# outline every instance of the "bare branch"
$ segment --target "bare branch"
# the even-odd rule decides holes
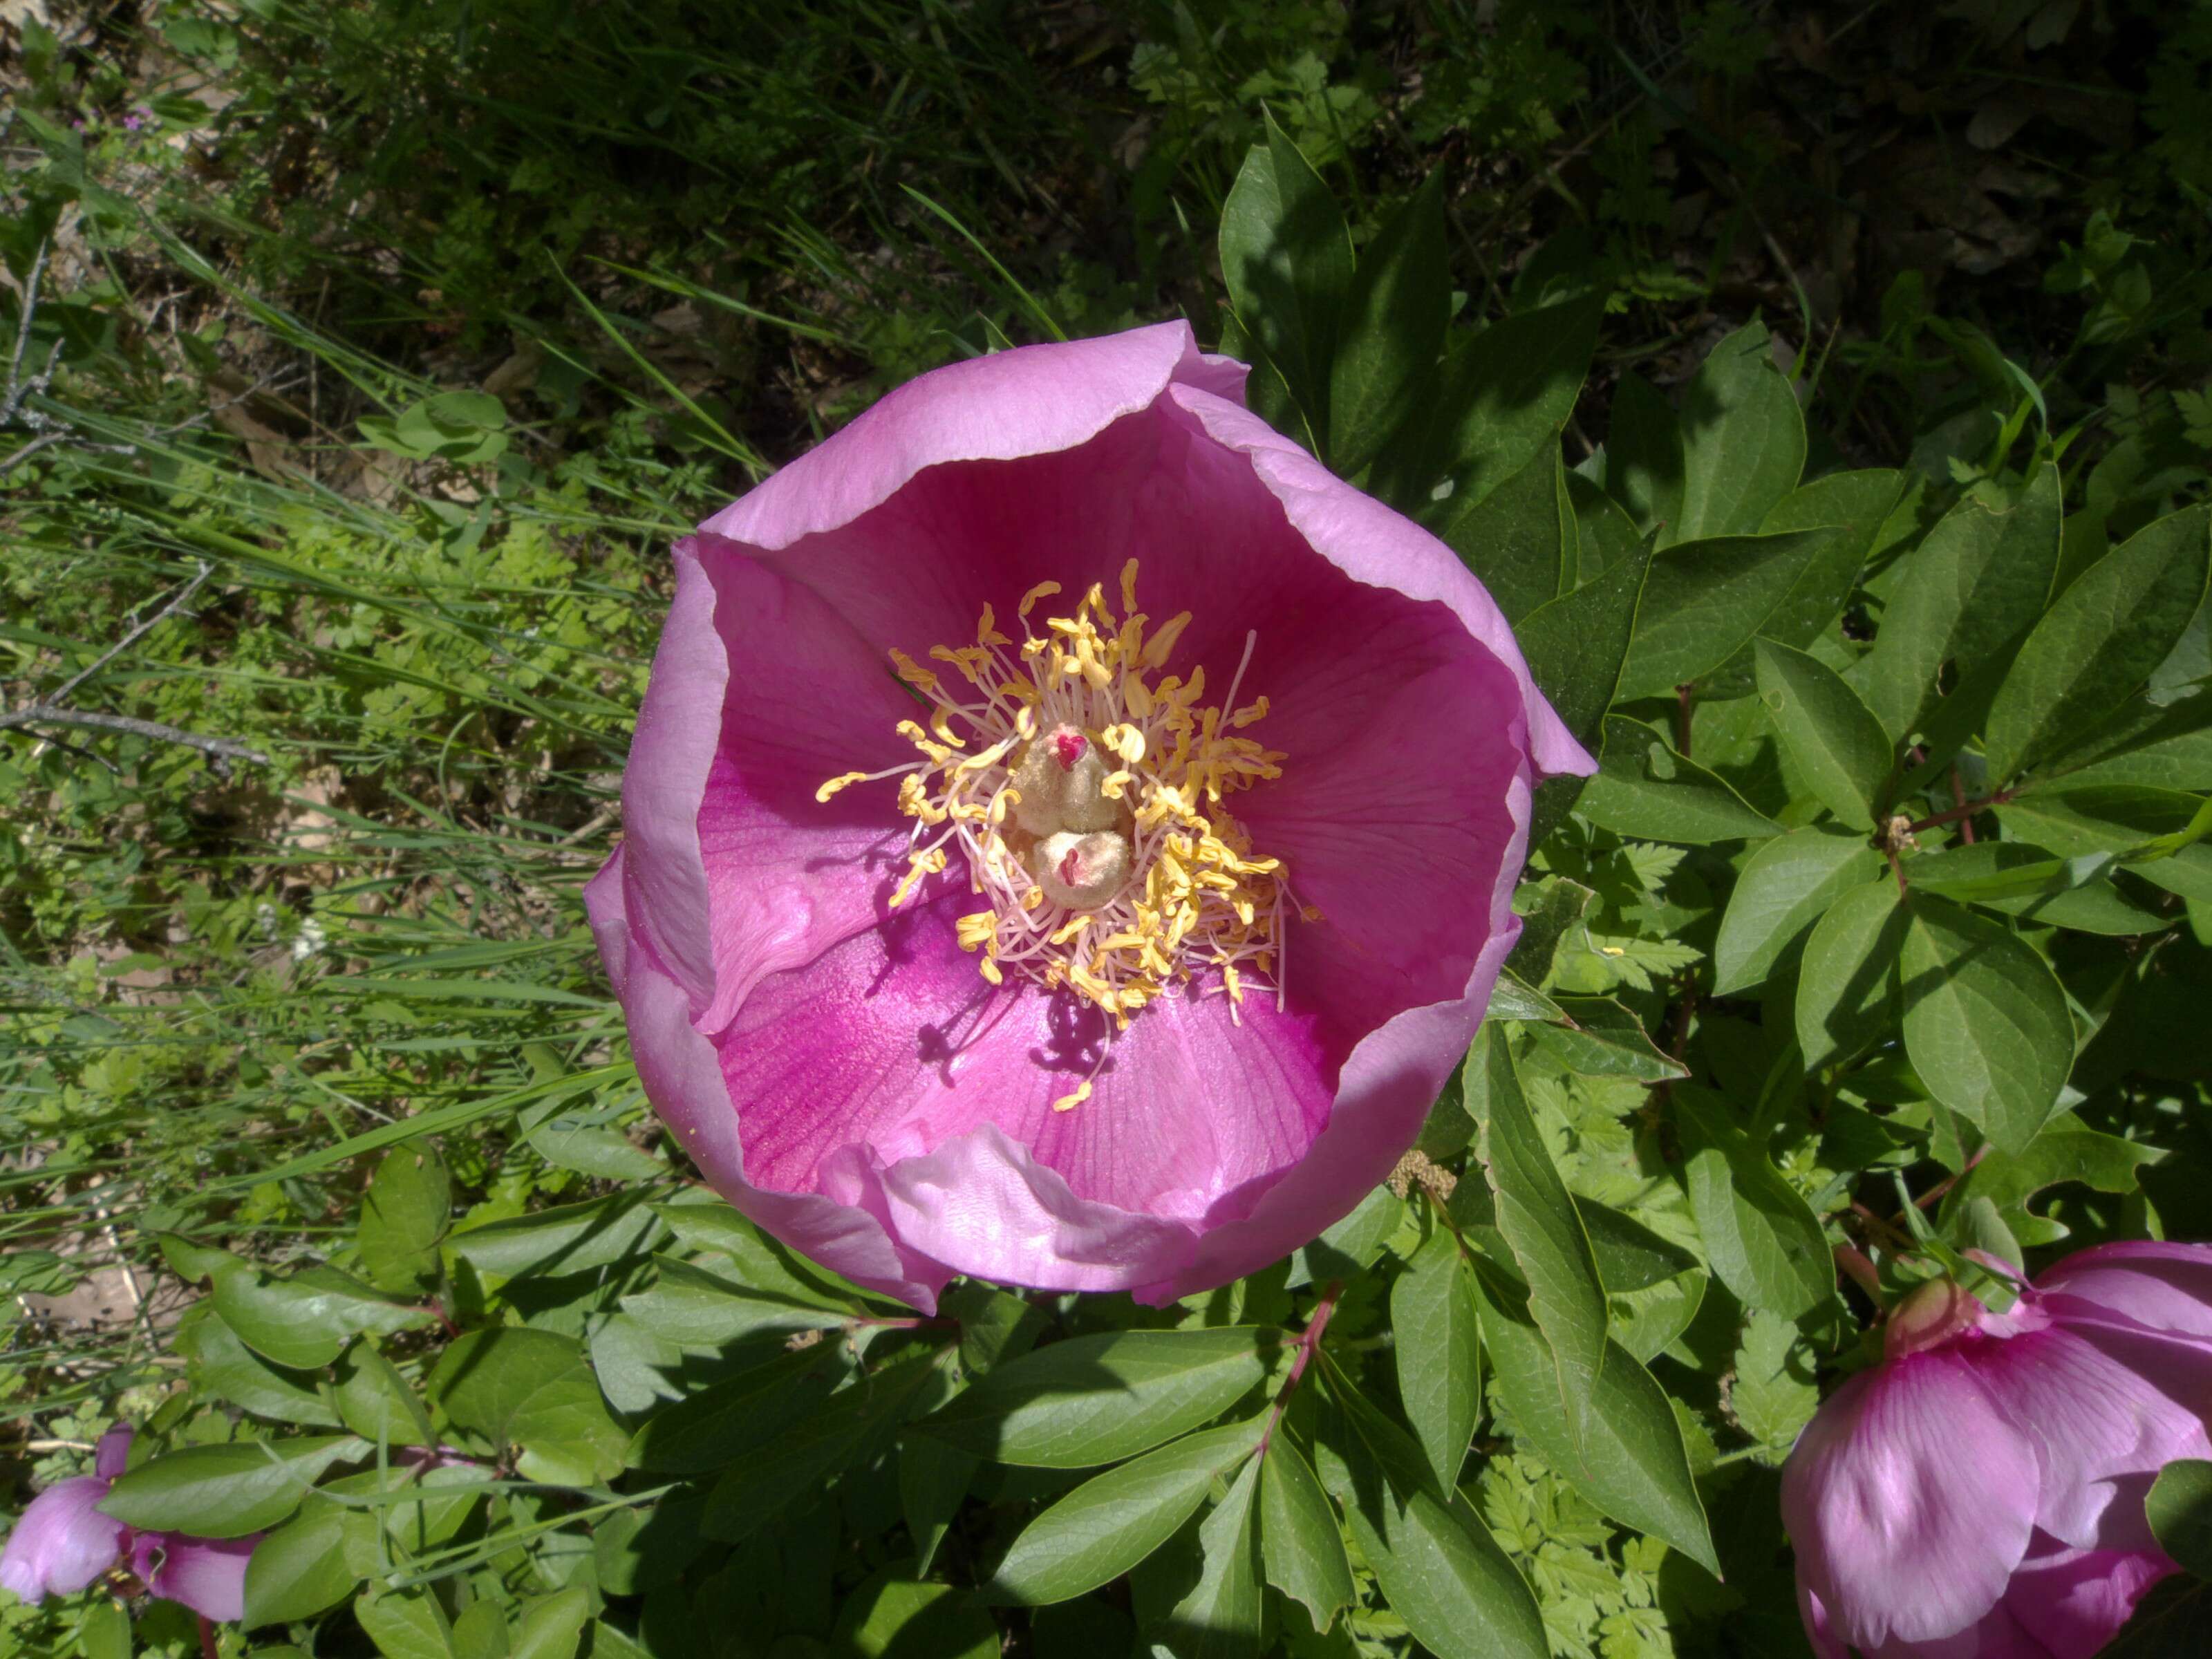
[[[38,291],[48,252],[48,242],[42,238],[22,284],[23,299],[18,330],[9,367],[5,402],[0,404],[0,424],[5,424],[13,415],[16,403],[20,400],[21,369],[28,343],[38,298]]]
[[[51,707],[64,705],[73,692],[156,626],[179,610],[211,574],[211,566],[201,561],[194,575],[155,614],[136,624],[89,665],[40,701]]]
[[[265,765],[270,761],[268,754],[234,739],[198,734],[159,722],[98,712],[69,709],[34,702],[0,714],[0,731],[47,726],[119,732],[192,748],[210,756],[222,770],[233,760]]]

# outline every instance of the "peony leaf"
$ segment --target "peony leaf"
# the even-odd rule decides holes
[[[1256,1501],[1261,1461],[1256,1457],[1246,1461],[1221,1498],[1198,1528],[1200,1569],[1197,1581],[1169,1613],[1163,1635],[1181,1659],[1232,1659],[1260,1654],[1261,1644],[1261,1545]]]
[[[950,1585],[917,1581],[894,1569],[872,1577],[844,1597],[829,1650],[852,1659],[899,1659],[925,1653],[935,1659],[997,1659],[1000,1650],[1000,1635],[989,1614]]]
[[[1441,1659],[1545,1659],[1547,1650],[1540,1617],[1529,1588],[1462,1495],[1437,1488],[1426,1461],[1405,1431],[1375,1408],[1344,1378],[1324,1348],[1320,1370],[1332,1410],[1324,1413],[1317,1452],[1322,1484],[1340,1505],[1348,1529],[1394,1610],[1423,1647]]]
[[[1442,172],[1437,170],[1360,252],[1349,290],[1338,349],[1331,370],[1327,463],[1346,477],[1365,466],[1401,425],[1425,411],[1430,397],[1421,394],[1442,354],[1450,303],[1451,280],[1446,252]]]
[[[1734,1380],[1728,1393],[1729,1407],[1737,1424],[1762,1448],[1761,1461],[1778,1464],[1785,1457],[1820,1401],[1812,1361],[1793,1322],[1769,1312],[1754,1311],[1747,1322],[1735,1355]]]
[[[1556,433],[1552,433],[1522,466],[1479,500],[1462,502],[1457,496],[1425,515],[1431,527],[1481,580],[1508,619],[1516,625],[1531,612],[1559,598],[1572,584],[1577,552],[1574,517],[1565,495]]]
[[[1038,1349],[994,1370],[917,1427],[963,1450],[1000,1462],[1052,1468],[1079,1468],[1115,1462],[1147,1450],[1219,1415],[1262,1382],[1282,1358],[1279,1329],[1247,1326],[1166,1331],[1132,1330],[1075,1337]]]
[[[2157,1540],[2168,1556],[2200,1580],[2212,1580],[2212,1461],[2181,1460],[2167,1464],[2156,1477],[2145,1502],[2146,1513]]]
[[[731,1467],[711,1490],[701,1527],[709,1538],[740,1543],[751,1537],[795,1500],[818,1491],[823,1482],[849,1465],[885,1447],[900,1425],[939,1402],[947,1386],[947,1352],[908,1357],[857,1381],[806,1418],[774,1437],[760,1452]]]
[[[1881,862],[1863,839],[1831,828],[1795,830],[1759,847],[1743,866],[1721,923],[1713,951],[1715,994],[1727,996],[1748,989],[1766,980],[1818,919],[1844,894],[1876,876]]]
[[[243,1629],[307,1620],[350,1596],[360,1580],[348,1564],[347,1535],[349,1523],[374,1530],[375,1522],[368,1514],[349,1510],[336,1503],[318,1499],[295,1519],[269,1533],[254,1547],[245,1574]]]
[[[820,1406],[851,1367],[844,1344],[825,1341],[791,1352],[690,1393],[652,1413],[632,1438],[625,1458],[629,1467],[675,1474],[701,1474],[725,1468],[769,1444],[787,1425]]]
[[[2159,519],[2099,560],[2068,586],[2027,636],[1996,694],[1984,728],[1988,772],[1992,783],[2007,782],[2133,695],[2160,665],[2201,609],[2212,568],[2212,506],[2202,505]]]
[[[1774,362],[1770,336],[1763,325],[1754,321],[1734,331],[1712,347],[1684,394],[1680,421],[1684,479],[1680,521],[1662,535],[1662,545],[1700,538],[1747,534],[1756,530],[1770,510],[1796,488],[1806,456],[1806,433],[1795,392]]]
[[[1654,728],[1624,715],[1606,716],[1600,772],[1584,784],[1575,810],[1592,823],[1623,836],[1693,845],[1776,836],[1782,827],[1746,803],[1723,780],[1680,756]]]
[[[1607,1302],[1590,1240],[1526,1102],[1502,1026],[1480,1033],[1489,1112],[1480,1150],[1497,1206],[1497,1224],[1529,1287],[1529,1307],[1558,1363],[1555,1387],[1562,1401],[1576,1401],[1589,1394],[1605,1360]]]
[[[1908,919],[1896,881],[1884,875],[1846,891],[1828,907],[1808,938],[1795,1000],[1795,1025],[1804,1066],[1808,1071],[1852,1058],[1893,1030],[1899,963]]]
[[[102,1512],[144,1531],[183,1531],[202,1538],[239,1538],[272,1527],[293,1513],[314,1483],[333,1463],[368,1456],[371,1449],[356,1437],[337,1434],[274,1442],[249,1441],[187,1447],[156,1456],[118,1477],[98,1506]]]
[[[638,1188],[576,1204],[558,1206],[465,1229],[450,1237],[450,1248],[482,1273],[495,1273],[507,1278],[583,1273],[647,1254],[665,1230],[648,1204],[650,1189]]]
[[[1262,1557],[1267,1582],[1305,1607],[1316,1632],[1326,1633],[1337,1612],[1352,1604],[1356,1592],[1337,1519],[1309,1462],[1286,1436],[1279,1433],[1270,1443],[1262,1460],[1261,1497]]]
[[[1621,1523],[1660,1539],[1718,1574],[1719,1567],[1678,1422],[1666,1395],[1647,1370],[1615,1343],[1586,1391],[1563,1395],[1557,1384],[1560,1361],[1531,1313],[1529,1295],[1494,1264],[1483,1262],[1476,1273],[1485,1342],[1494,1370],[1496,1389],[1517,1431],[1587,1501]]]
[[[1474,1294],[1457,1238],[1449,1227],[1439,1224],[1413,1256],[1391,1288],[1390,1311],[1395,1338],[1395,1358],[1401,1404],[1442,1489],[1454,1488],[1481,1410],[1480,1340]]]
[[[2057,468],[2046,465],[2009,501],[1987,484],[1963,496],[1907,557],[1892,588],[1875,646],[1848,676],[1893,740],[1911,736],[1936,696],[1939,673],[1949,660],[1973,666],[1988,662],[2041,615],[2059,562],[2061,518]]]
[[[1685,1175],[1691,1204],[1714,1274],[1745,1304],[1795,1320],[1820,1304],[1834,1292],[1834,1272],[1825,1234],[1807,1202],[1780,1175],[1765,1152],[1735,1124],[1724,1098],[1694,1085],[1680,1085],[1670,1096],[1686,1156]]]
[[[1283,382],[1315,436],[1327,433],[1331,372],[1339,328],[1354,274],[1352,245],[1341,210],[1309,161],[1267,115],[1266,139],[1252,146],[1223,207],[1218,247],[1230,300],[1243,332]]]
[[[1892,746],[1879,721],[1843,678],[1824,663],[1803,652],[1763,638],[1755,642],[1757,687],[1761,702],[1810,793],[1845,826],[1869,832],[1893,766]]]
[[[1662,547],[1652,561],[1633,642],[1621,676],[1619,695],[1625,698],[1668,695],[1718,670],[1760,633],[1793,593],[1798,582],[1838,538],[1852,535],[1848,526],[1767,533],[1742,533],[1679,542]]]
[[[412,1140],[392,1148],[380,1161],[366,1192],[356,1238],[362,1269],[378,1289],[397,1292],[416,1291],[435,1282],[439,1269],[437,1247],[451,1223],[450,1179],[445,1166],[428,1140]]]
[[[2051,1115],[2073,1061],[2075,1034],[2065,994],[2040,954],[2001,924],[1933,896],[1914,894],[1902,957],[1903,1034],[1911,1064],[1936,1100],[1972,1121],[1999,1150],[2015,1154],[2024,1150]]]
[[[216,1278],[211,1297],[216,1311],[243,1343],[276,1364],[296,1370],[313,1370],[331,1363],[353,1336],[366,1332],[386,1334],[429,1322],[434,1316],[429,1309],[393,1302],[359,1280],[329,1267],[313,1267],[283,1277],[253,1272],[224,1273]]]
[[[1085,1481],[1038,1516],[1017,1539],[984,1590],[996,1601],[1035,1605],[1064,1601],[1083,1594],[1130,1571],[1168,1540],[1196,1510],[1212,1484],[1251,1456],[1263,1429],[1261,1419],[1190,1435]]]
[[[1631,370],[1622,373],[1615,390],[1606,447],[1606,489],[1646,536],[1656,531],[1662,540],[1680,539],[1684,483],[1684,448],[1680,421],[1670,404],[1644,377]]]

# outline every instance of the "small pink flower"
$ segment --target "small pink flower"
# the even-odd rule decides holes
[[[1517,925],[1510,907],[1537,780],[1592,766],[1535,690],[1507,626],[1480,585],[1435,538],[1334,477],[1243,408],[1243,366],[1202,354],[1182,323],[975,359],[919,378],[678,544],[677,589],[623,780],[625,842],[586,896],[650,1098],[719,1191],[764,1227],[860,1283],[927,1309],[951,1274],[1168,1299],[1220,1284],[1280,1257],[1346,1213],[1401,1157],[1473,1034]]]
[[[243,1586],[247,1560],[260,1534],[234,1540],[207,1540],[173,1532],[138,1532],[96,1508],[125,1466],[133,1430],[120,1424],[103,1434],[95,1452],[95,1474],[63,1480],[34,1498],[16,1522],[0,1556],[0,1585],[34,1604],[51,1594],[72,1594],[90,1585],[128,1556],[133,1571],[155,1595],[176,1601],[216,1621],[234,1621],[243,1616]]]
[[[2087,1659],[2115,1634],[2153,1583],[2177,1570],[2150,1534],[2142,1499],[2160,1468],[2175,1459],[2212,1456],[2212,1246],[2133,1242],[2087,1249],[2052,1266],[2002,1316],[1947,1281],[1923,1287],[1899,1305],[1886,1328],[1884,1363],[1847,1381],[1805,1429],[1784,1472],[1782,1509],[1796,1554],[1800,1601],[1814,1648],[1826,1659],[1844,1659],[1848,1644],[1872,1659]]]

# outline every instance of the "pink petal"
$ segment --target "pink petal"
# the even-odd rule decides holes
[[[2033,1441],[2040,1473],[2037,1525],[2071,1546],[2109,1549],[2154,1548],[2141,1502],[2158,1469],[2173,1458],[2212,1456],[2200,1413],[2212,1401],[2212,1348],[2124,1325],[2065,1319],[2063,1297],[2038,1297],[2038,1304],[2058,1322],[2005,1340],[1967,1340],[1952,1351],[1974,1374],[1999,1409]]]
[[[2037,1289],[2064,1293],[2122,1315],[2151,1328],[2212,1338],[2212,1245],[2137,1241],[2109,1243],[2079,1251],[2059,1261],[2037,1279]]]
[[[0,1555],[0,1584],[33,1604],[50,1594],[70,1594],[88,1586],[118,1560],[130,1534],[124,1523],[100,1512],[95,1506],[105,1498],[112,1482],[103,1476],[89,1475],[63,1480],[33,1498],[16,1522]]]
[[[855,1283],[931,1312],[950,1270],[897,1246],[875,1215],[819,1195],[765,1193],[747,1181],[738,1121],[713,1044],[691,1024],[689,995],[661,963],[649,942],[632,933],[626,908],[625,848],[612,857],[585,890],[586,906],[602,957],[624,1009],[641,1082],[661,1116],[716,1191],[763,1228]]]
[[[1891,1640],[1925,1642],[1957,1635],[1995,1607],[2032,1537],[2038,1486],[2035,1451],[1954,1352],[1916,1354],[1854,1376],[1826,1403],[1803,1432],[1784,1471],[1781,1512],[1797,1554],[1800,1578],[1821,1601],[1839,1638],[1867,1649]]]
[[[1589,775],[1596,763],[1571,736],[1534,684],[1508,623],[1481,584],[1443,543],[1381,503],[1336,479],[1307,453],[1237,404],[1196,387],[1178,386],[1168,395],[1218,441],[1249,455],[1262,483],[1280,500],[1292,526],[1321,554],[1357,580],[1446,605],[1476,639],[1513,673],[1523,696],[1536,769],[1546,775]]]
[[[243,1590],[249,1559],[262,1534],[222,1540],[196,1538],[176,1533],[137,1534],[133,1542],[134,1570],[155,1595],[179,1603],[216,1622],[234,1622],[243,1617]]]
[[[1328,1059],[1307,1017],[1279,1013],[1265,996],[1249,995],[1236,1021],[1224,995],[1164,997],[1112,1041],[1099,1066],[1103,1017],[1072,999],[1012,986],[994,993],[954,942],[952,921],[972,900],[957,894],[845,942],[799,971],[764,981],[719,1043],[726,1082],[744,1128],[745,1171],[755,1184],[786,1191],[826,1190],[859,1205],[881,1192],[895,1235],[926,1256],[986,1277],[1053,1288],[1118,1289],[1164,1278],[1189,1259],[1194,1232],[1215,1219],[1242,1217],[1259,1189],[1306,1154],[1331,1109]],[[1097,1067],[1092,1096],[1066,1112],[1052,1109]]]
[[[2030,1650],[2039,1659],[2090,1659],[2126,1624],[2142,1599],[2157,1583],[2179,1570],[2157,1551],[2087,1551],[2068,1548],[2056,1540],[2041,1534],[2015,1576],[2003,1605],[2026,1631],[2033,1632],[2039,1646]]]
[[[129,1449],[135,1435],[131,1425],[118,1423],[104,1432],[95,1448],[95,1474],[103,1479],[112,1480],[125,1471]]]
[[[1188,325],[1176,321],[1093,339],[1030,346],[956,363],[919,377],[888,394],[823,446],[794,461],[702,526],[715,534],[769,551],[787,549],[807,537],[843,527],[897,495],[923,471],[956,462],[1000,461],[1060,453],[1085,444],[1117,420],[1152,407],[1171,384],[1194,385],[1227,397],[1239,395],[1246,371],[1242,365],[1200,353]],[[908,560],[905,570],[888,556],[866,573],[889,581],[900,598],[927,590],[927,560]],[[972,618],[976,596],[963,592],[951,596],[952,613]]]

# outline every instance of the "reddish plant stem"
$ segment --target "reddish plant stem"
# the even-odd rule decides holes
[[[1273,1434],[1300,1383],[1331,1318],[1344,1286],[1341,1279],[1329,1280],[1297,1341],[1291,1368],[1277,1395],[1258,1446],[1258,1455],[1264,1459]]]
[[[1677,687],[1677,704],[1675,723],[1676,750],[1686,760],[1691,756],[1693,708],[1691,686],[1687,684]]]
[[[206,1614],[199,1614],[198,1620],[198,1631],[200,1651],[204,1659],[219,1659],[219,1650],[213,1622]]]
[[[958,1320],[945,1316],[921,1317],[867,1316],[850,1319],[843,1322],[848,1328],[903,1329],[915,1330],[925,1329],[958,1328]]]
[[[1914,1247],[1914,1240],[1893,1223],[1882,1218],[1862,1202],[1854,1201],[1850,1207],[1853,1213],[1860,1218],[1872,1234],[1884,1242],[1908,1252]]]
[[[1998,791],[1984,799],[1965,802],[1959,805],[1912,823],[1908,827],[1908,833],[1914,833],[1968,819],[1985,810],[2008,802],[2015,792],[2007,789]]]
[[[1990,1148],[1985,1144],[1974,1153],[1958,1173],[1948,1177],[1915,1200],[1917,1206],[1923,1210],[1938,1201],[1982,1161]]]
[[[1965,793],[1958,768],[1954,763],[1950,768],[1949,775],[1954,800],[1965,800]],[[1960,820],[1960,832],[1962,842],[1967,845],[1974,845],[1976,838],[1972,817]]]

